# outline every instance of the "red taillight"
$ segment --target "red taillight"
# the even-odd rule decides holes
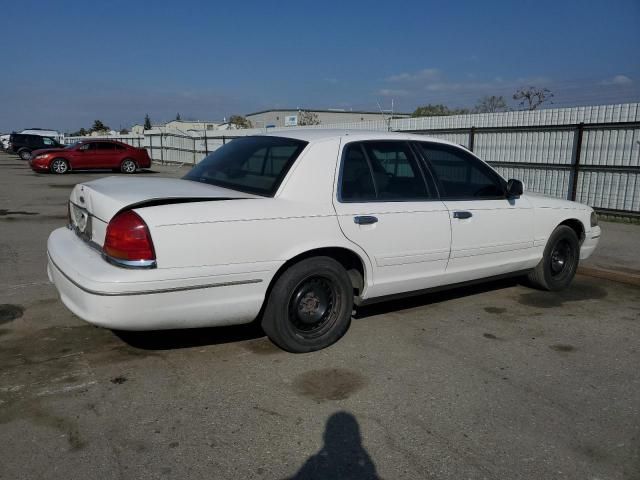
[[[146,224],[139,215],[132,211],[126,211],[116,215],[109,223],[107,227],[103,251],[112,260],[119,261],[128,266],[150,266],[155,265],[155,252],[149,230]]]

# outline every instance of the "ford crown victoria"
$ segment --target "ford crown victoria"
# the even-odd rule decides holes
[[[109,177],[76,185],[69,201],[69,227],[53,231],[48,241],[48,272],[66,306],[76,315],[93,324],[113,329],[128,330],[172,329],[248,323],[258,318],[271,341],[292,353],[321,349],[338,340],[348,329],[354,305],[505,275],[527,275],[531,284],[550,291],[568,287],[579,263],[595,250],[601,232],[594,211],[586,205],[524,192],[519,180],[506,180],[467,149],[441,140],[411,134],[308,129],[236,139],[207,156],[182,179]]]

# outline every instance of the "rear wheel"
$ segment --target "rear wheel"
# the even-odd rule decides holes
[[[545,248],[543,258],[533,271],[528,275],[528,279],[536,286],[545,290],[556,291],[561,290],[569,286],[575,275],[579,261],[579,254],[580,250],[578,238],[574,230],[567,226],[561,225],[556,228],[551,235]]]
[[[137,165],[133,160],[129,159],[124,159],[126,160],[123,160],[120,167],[120,171],[123,173],[130,174],[135,173],[137,169]]]
[[[18,154],[22,160],[28,161],[31,157],[31,151],[27,150],[28,149],[23,149],[18,152]]]
[[[262,320],[262,326],[265,332],[274,343],[285,350],[297,353],[315,351],[333,344],[343,336],[350,324],[353,305],[353,288],[346,270],[336,261],[329,257],[314,257],[303,260],[286,270],[275,283],[269,296]]]
[[[51,163],[50,167],[50,171],[55,174],[64,174],[68,172],[69,168],[67,161],[63,159],[54,159]]]

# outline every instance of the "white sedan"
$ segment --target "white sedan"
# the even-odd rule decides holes
[[[592,255],[600,235],[596,214],[587,205],[526,193],[518,180],[507,181],[470,151],[451,143],[419,135],[314,129],[239,138],[213,152],[181,179],[111,177],[76,185],[69,202],[70,226],[53,231],[48,241],[48,273],[68,309],[91,324],[119,330],[175,329],[247,323],[259,318],[265,332],[275,344],[291,352],[314,351],[334,343],[348,330],[354,305],[507,275],[526,275],[539,289],[558,290],[569,286],[580,260]]]

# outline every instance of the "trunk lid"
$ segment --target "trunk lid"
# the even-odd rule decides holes
[[[70,198],[71,202],[103,222],[108,223],[113,216],[121,210],[161,204],[230,199],[259,198],[255,195],[188,180],[164,178],[146,178],[108,177],[97,180],[79,184],[74,187]]]

